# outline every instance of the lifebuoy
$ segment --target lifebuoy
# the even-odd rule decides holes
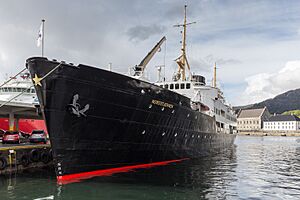
[[[41,155],[41,161],[45,164],[49,163],[50,159],[50,157],[48,153],[46,152],[42,152]]]
[[[27,167],[28,166],[30,162],[29,157],[29,156],[25,154],[21,156],[23,157],[20,158],[20,163],[23,165],[21,166]]]
[[[0,157],[0,170],[4,170],[7,166],[7,162],[6,158],[2,157]]]
[[[30,156],[30,160],[33,162],[38,162],[40,159],[40,154],[38,150],[37,149],[33,149],[32,151],[31,149]]]

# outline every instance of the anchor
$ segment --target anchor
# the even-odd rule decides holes
[[[73,97],[73,99],[72,104],[68,104],[68,106],[70,109],[71,114],[73,114],[77,116],[78,117],[82,116],[86,117],[85,111],[89,110],[89,104],[87,104],[83,107],[85,108],[80,109],[81,107],[79,103],[76,102],[79,100],[79,95],[77,94],[76,93]]]

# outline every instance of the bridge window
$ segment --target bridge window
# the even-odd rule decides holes
[[[170,84],[170,89],[174,89],[174,84]]]
[[[175,89],[179,89],[179,84],[177,84],[179,83],[175,84]]]
[[[180,84],[180,89],[185,89],[185,84],[183,83]]]
[[[168,89],[169,87],[168,83],[167,85],[166,83],[164,86],[165,89]]]
[[[186,89],[190,89],[190,83],[187,83],[186,85]]]

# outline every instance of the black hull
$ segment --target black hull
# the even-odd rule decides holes
[[[215,118],[190,109],[190,100],[186,97],[159,87],[155,85],[112,72],[83,65],[75,66],[63,64],[52,73],[35,86],[50,138],[53,151],[53,156],[56,163],[56,172],[58,177],[97,170],[172,160],[202,157],[215,153],[233,144],[235,135],[216,133]],[[45,58],[31,58],[27,60],[27,65],[32,77],[43,77],[60,63],[49,61]],[[73,104],[76,99],[78,104]],[[88,109],[83,110],[87,105]]]

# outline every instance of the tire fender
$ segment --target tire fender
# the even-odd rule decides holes
[[[45,164],[49,163],[50,159],[49,153],[47,152],[42,152],[41,154],[41,158],[40,158],[43,163]]]
[[[0,170],[4,170],[7,166],[8,162],[7,164],[7,159],[4,157],[0,157]]]
[[[28,155],[24,154],[25,155],[22,155],[20,159],[20,163],[21,163],[23,167],[27,167],[30,163],[30,160]]]
[[[30,152],[30,160],[33,162],[38,162],[40,159],[40,152],[36,149],[32,149]]]

